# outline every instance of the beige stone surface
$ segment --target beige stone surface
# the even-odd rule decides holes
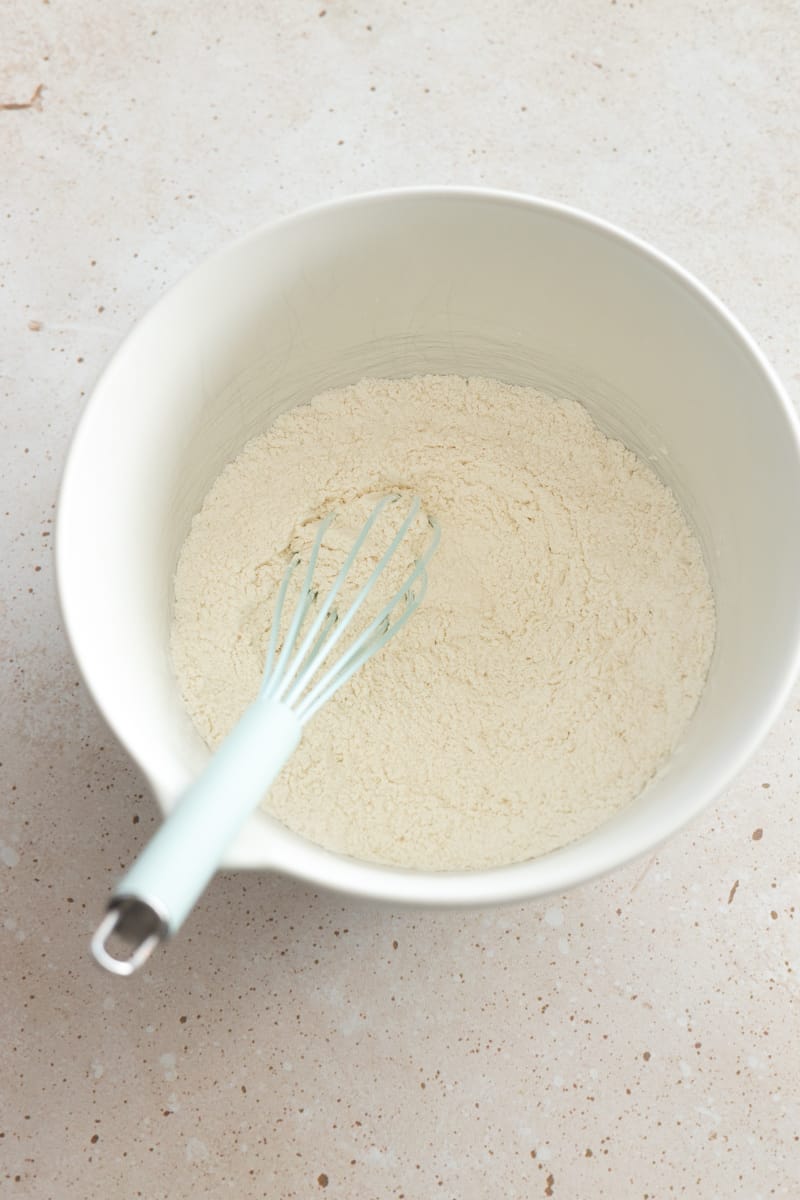
[[[0,925],[3,1001],[0,1025],[0,1176],[3,1195],[50,1198],[315,1197],[477,1200],[484,1197],[763,1198],[800,1196],[800,892],[796,696],[763,749],[727,795],[653,858],[552,902],[489,912],[397,913],[332,898],[277,877],[229,875],[216,879],[179,939],[131,982],[104,977],[87,958],[87,941],[114,878],[154,829],[157,811],[138,774],[107,734],[79,682],[59,624],[51,561],[55,489],[84,396],[126,330],[177,276],[226,238],[302,205],[352,191],[421,182],[477,183],[529,191],[590,209],[657,243],[714,288],[748,326],[798,395],[798,6],[790,0],[739,3],[508,0],[504,3],[195,0],[194,4],[5,1],[0,14],[2,400],[0,815]]]

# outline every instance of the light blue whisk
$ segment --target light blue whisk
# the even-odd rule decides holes
[[[389,494],[376,504],[321,604],[313,579],[322,542],[335,514],[322,520],[313,543],[300,597],[279,650],[287,593],[300,559],[296,556],[289,564],[278,591],[260,693],[130,869],[116,887],[105,916],[91,941],[92,953],[99,964],[115,974],[130,975],[146,960],[161,940],[177,931],[214,873],[226,849],[298,745],[305,724],[361,666],[397,634],[421,602],[427,582],[426,568],[439,542],[440,530],[437,521],[427,518],[431,532],[424,551],[396,593],[333,662],[331,658],[420,513],[420,500],[414,498],[400,527],[369,576],[341,616],[334,605],[345,581],[381,513],[401,497]],[[114,957],[107,946],[114,933],[132,948],[125,958]]]

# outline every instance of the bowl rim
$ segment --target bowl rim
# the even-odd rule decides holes
[[[761,370],[786,427],[800,476],[800,420],[781,381],[758,344],[732,311],[705,285],[671,257],[638,236],[575,206],[515,191],[485,187],[434,184],[372,190],[332,198],[259,224],[194,263],[135,321],[98,376],[80,414],[66,454],[56,505],[55,548],[56,591],[65,633],[82,680],[107,727],[148,779],[163,813],[168,809],[163,788],[120,722],[108,716],[101,688],[85,665],[77,625],[72,616],[81,598],[71,588],[69,571],[71,495],[80,484],[77,466],[96,411],[104,404],[106,382],[116,364],[146,325],[159,319],[162,306],[175,300],[198,271],[288,228],[347,209],[380,204],[438,200],[450,202],[480,202],[537,211],[582,226],[644,256],[705,305],[728,328]],[[748,733],[713,771],[692,802],[683,804],[677,819],[659,821],[641,833],[628,835],[614,856],[564,854],[585,839],[527,862],[474,871],[432,872],[384,866],[335,854],[291,834],[288,840],[302,843],[298,852],[280,855],[280,842],[274,859],[254,861],[235,849],[224,858],[222,868],[249,868],[289,875],[316,887],[387,903],[443,908],[508,903],[552,895],[601,877],[658,848],[712,802],[732,781],[762,743],[788,700],[800,671],[800,605],[793,638],[767,701],[752,717]]]

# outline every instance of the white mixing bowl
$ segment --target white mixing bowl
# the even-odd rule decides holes
[[[605,431],[621,438],[652,465],[676,493],[701,539],[714,586],[718,620],[717,643],[705,692],[678,751],[645,793],[601,828],[558,851],[527,863],[476,872],[433,873],[384,868],[327,852],[260,813],[253,816],[224,862],[229,867],[279,870],[319,885],[377,899],[431,905],[503,902],[562,891],[651,850],[715,798],[755,749],[787,698],[800,658],[800,555],[795,544],[800,500],[800,444],[796,419],[778,380],[746,332],[703,287],[660,253],[600,221],[556,204],[491,191],[430,188],[373,194],[324,205],[258,230],[217,253],[171,290],[137,326],[115,355],[88,402],[69,455],[58,509],[57,577],[66,626],[83,677],[109,725],[146,775],[165,813],[209,754],[183,709],[170,664],[168,645],[174,567],[191,519],[221,467],[283,410],[367,375],[482,374],[580,399]]]

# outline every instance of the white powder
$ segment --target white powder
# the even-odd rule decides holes
[[[265,801],[265,808],[297,832],[331,849],[369,860],[427,869],[482,868],[523,860],[557,848],[592,829],[639,794],[673,749],[700,696],[713,647],[715,621],[711,590],[700,548],[669,489],[631,452],[599,431],[581,405],[481,378],[427,377],[407,380],[365,380],[286,413],[221,473],[194,522],[178,563],[172,653],[186,705],[209,745],[217,745],[258,691],[276,588],[290,553],[322,514],[336,508],[343,529],[357,528],[377,493],[413,490],[442,524],[442,543],[431,565],[428,596],[404,630],[320,711]]]

